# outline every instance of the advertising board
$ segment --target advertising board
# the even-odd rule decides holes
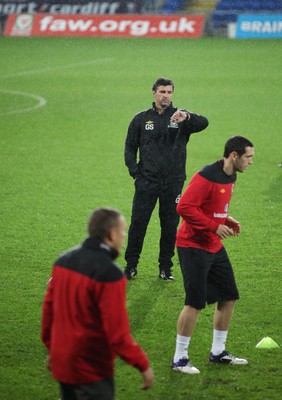
[[[282,15],[239,15],[237,20],[235,37],[238,38],[282,38]]]
[[[184,38],[197,38],[202,36],[204,21],[204,16],[200,15],[175,15],[171,16],[165,15],[161,16],[135,15],[94,15],[68,15],[46,14],[13,14],[9,16],[5,28],[4,35],[9,36],[73,36],[114,37],[151,37]]]
[[[82,14],[86,15],[97,14],[106,14],[137,13],[141,12],[143,1],[138,0],[132,1],[118,1],[110,0],[106,1],[100,0],[95,1],[83,0],[0,0],[0,16],[7,16],[11,14],[34,14],[39,13],[62,14]]]

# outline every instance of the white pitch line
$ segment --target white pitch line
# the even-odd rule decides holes
[[[103,63],[112,61],[114,59],[112,58],[99,58],[101,59],[92,60],[84,62],[79,63],[75,63],[58,66],[48,67],[39,69],[29,70],[11,74],[6,75],[2,75],[0,76],[0,80],[17,77],[18,76],[24,76],[43,73],[63,69],[71,68],[80,66],[84,66]]]
[[[48,102],[43,97],[30,93],[23,92],[19,91],[9,90],[0,89],[0,92],[5,93],[16,95],[24,96],[26,97],[30,97],[38,101],[38,103],[34,106],[26,108],[10,111],[4,112],[0,112],[0,115],[9,115],[13,114],[29,112],[41,107],[45,105]]]

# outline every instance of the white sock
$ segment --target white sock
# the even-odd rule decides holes
[[[218,355],[222,353],[225,349],[225,345],[228,331],[222,331],[214,329],[213,332],[213,340],[211,352],[215,355]]]
[[[176,348],[173,361],[176,362],[183,358],[183,357],[188,358],[188,349],[191,337],[182,336],[177,334],[176,341]]]

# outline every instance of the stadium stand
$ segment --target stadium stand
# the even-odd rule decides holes
[[[282,14],[282,0],[220,0],[216,5],[214,10],[211,14],[210,23],[210,27],[214,30],[226,30],[229,23],[235,23],[239,14],[273,14]]]
[[[189,13],[194,13],[198,14],[199,13],[203,14],[207,14],[214,10],[217,0],[192,0],[186,3],[186,11]]]
[[[162,14],[172,14],[179,11],[183,10],[187,2],[188,1],[182,0],[165,0],[163,3],[162,7],[161,7],[159,12]]]

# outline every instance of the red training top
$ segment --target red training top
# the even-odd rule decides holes
[[[112,260],[111,248],[98,241],[88,238],[83,244],[72,249],[65,253],[56,261],[43,303],[42,326],[42,340],[49,351],[51,363],[51,370],[55,379],[61,382],[69,384],[82,384],[114,377],[114,360],[117,355],[127,363],[143,372],[150,366],[146,355],[131,336],[126,308],[126,280],[121,270]]]
[[[223,159],[205,167],[193,176],[187,188],[181,198],[177,206],[177,211],[183,219],[177,233],[176,246],[185,248],[190,247],[202,249],[214,253],[220,250],[223,246],[220,238],[216,233],[219,224],[224,224],[228,215],[229,205],[236,180],[236,173],[228,177],[223,170]]]

